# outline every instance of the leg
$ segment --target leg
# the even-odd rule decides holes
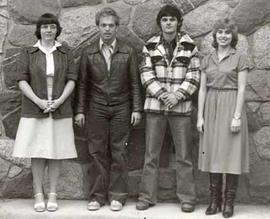
[[[146,113],[146,125],[145,129],[146,133],[146,146],[144,166],[141,180],[141,184],[139,196],[139,201],[147,203],[154,205],[157,201],[157,197],[158,175],[159,163],[160,153],[163,143],[166,130],[167,122],[167,118],[163,115],[156,114],[152,113]],[[136,207],[140,210],[144,210],[138,208],[139,206]]]
[[[49,180],[50,186],[48,196],[47,210],[50,211],[56,211],[58,207],[57,200],[57,193],[56,195],[57,189],[57,184],[59,176],[61,161],[62,160],[55,160],[51,159],[49,160],[48,161],[48,170]]]
[[[235,200],[238,183],[239,175],[233,174],[226,174],[226,180],[225,195],[225,199],[223,213],[223,217],[226,218],[232,217],[234,212],[234,200]]]
[[[210,182],[210,186],[209,191],[210,189],[210,203],[205,213],[207,215],[211,215],[216,214],[216,213],[221,211],[222,197],[222,173],[209,173]]]
[[[45,159],[36,158],[32,158],[31,161],[31,165],[33,177],[33,184],[34,194],[43,193],[43,185],[42,187],[44,173],[45,165]]]
[[[34,207],[35,211],[39,212],[43,212],[45,209],[45,205],[43,191],[43,185],[42,187],[44,173],[45,165],[45,159],[33,158],[31,160],[32,166],[31,164],[32,169],[33,179],[33,185],[35,201]]]
[[[126,201],[128,193],[128,175],[127,164],[128,166],[127,159],[127,151],[130,129],[130,102],[119,105],[111,107],[111,111],[112,115],[110,122],[109,132],[110,140],[111,163],[110,168],[110,178],[108,194],[108,199],[111,204],[111,210],[122,210],[115,204],[115,209],[112,205],[114,203],[120,202],[118,206],[123,205]],[[111,203],[113,201],[118,201]]]
[[[90,178],[89,176],[90,181],[90,185],[89,198],[90,202],[92,201],[97,201],[99,206],[104,205],[106,201],[106,197],[108,184],[108,152],[107,154],[108,147],[108,143],[109,133],[108,129],[109,125],[109,119],[107,115],[107,106],[103,106],[95,103],[91,103],[88,115],[87,123],[88,127],[87,132],[88,147],[90,156],[90,164],[89,168]],[[90,207],[89,210],[97,210],[96,202],[94,202],[94,208]]]
[[[169,116],[169,123],[175,147],[176,157],[176,168],[177,190],[177,195],[182,205],[182,210],[185,211],[193,211],[196,199],[195,183],[193,169],[192,156],[191,133],[191,121],[190,117],[182,116]],[[186,204],[186,210],[184,208],[184,204]]]
[[[61,161],[62,160],[54,160],[50,159],[49,161],[48,159],[48,173],[50,186],[49,189],[49,193],[56,193],[57,191],[57,184],[59,176]]]

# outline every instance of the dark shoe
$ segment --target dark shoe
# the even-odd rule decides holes
[[[195,205],[190,203],[183,203],[182,202],[181,207],[182,212],[193,212],[195,209]]]
[[[151,206],[150,203],[143,201],[138,201],[136,204],[136,209],[139,210],[146,210]]]
[[[239,175],[233,174],[227,174],[226,177],[226,182],[225,195],[225,199],[223,213],[223,217],[225,218],[229,218],[233,216],[234,210],[234,202],[236,195],[237,188]]]
[[[222,199],[222,194],[221,190],[222,186],[222,174],[218,173],[210,173],[210,189],[209,187],[210,193],[210,201],[209,205],[206,210],[205,214],[208,215],[212,215],[217,213],[221,211]]]

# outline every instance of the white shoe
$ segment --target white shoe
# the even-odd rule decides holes
[[[47,210],[51,212],[56,211],[58,208],[57,200],[56,197],[57,199],[57,194],[55,193],[48,193],[48,199],[47,206]]]
[[[38,193],[34,195],[35,201],[34,206],[34,210],[37,212],[44,212],[46,207],[45,206],[44,197],[43,193]]]
[[[122,210],[123,206],[121,202],[114,200],[112,200],[110,205],[110,209],[113,211],[118,211]]]
[[[99,202],[94,200],[92,201],[90,201],[87,206],[87,209],[91,211],[99,210],[101,206]]]

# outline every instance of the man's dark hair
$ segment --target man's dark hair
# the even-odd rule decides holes
[[[162,17],[167,16],[176,17],[178,21],[178,31],[179,31],[182,25],[183,17],[181,12],[176,6],[169,4],[164,6],[163,6],[160,10],[156,18],[156,22],[160,29],[161,27],[160,22]]]
[[[60,34],[62,29],[58,20],[56,16],[50,13],[46,13],[42,15],[41,15],[38,20],[36,24],[36,29],[35,34],[38,39],[41,39],[41,36],[40,31],[41,25],[50,24],[56,24],[57,26],[57,30],[55,39],[57,39],[57,38]]]

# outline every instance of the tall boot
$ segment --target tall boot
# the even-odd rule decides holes
[[[232,217],[234,212],[234,200],[235,200],[238,183],[239,175],[233,174],[226,174],[226,180],[225,195],[225,199],[223,213],[223,217],[226,218]]]
[[[222,174],[220,173],[209,173],[210,183],[210,188],[209,186],[210,194],[210,202],[205,212],[206,215],[211,215],[216,214],[216,213],[221,211],[222,199]]]

